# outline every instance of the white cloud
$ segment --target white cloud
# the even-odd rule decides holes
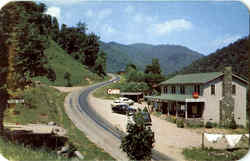
[[[46,14],[48,14],[55,17],[59,20],[61,16],[61,11],[59,7],[49,7],[47,10]]]
[[[99,12],[98,13],[98,17],[99,19],[103,19],[110,16],[112,14],[112,10],[110,9],[104,9]]]
[[[150,27],[149,30],[151,33],[152,31],[157,34],[161,35],[165,35],[170,33],[173,32],[178,32],[192,29],[193,25],[191,22],[184,19],[174,19],[176,20],[167,21],[163,23],[160,23],[151,25],[151,29]]]

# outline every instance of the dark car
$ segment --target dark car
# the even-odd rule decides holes
[[[132,113],[136,112],[136,109],[133,108],[126,104],[121,104],[117,105],[113,107],[112,106],[112,110],[114,113],[125,114]]]

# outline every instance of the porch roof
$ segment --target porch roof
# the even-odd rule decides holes
[[[172,94],[164,94],[166,95],[156,96],[145,96],[145,98],[147,98],[151,100],[162,101],[170,101],[185,102],[204,102],[204,100],[199,98],[198,99],[194,99],[192,95],[188,95]]]

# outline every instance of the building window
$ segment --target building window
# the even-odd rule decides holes
[[[232,85],[232,94],[235,95],[236,93],[236,85]]]
[[[211,85],[211,95],[215,95],[215,85]]]
[[[194,92],[197,92],[200,96],[200,85],[194,85]]]
[[[176,87],[174,86],[172,86],[172,94],[175,94],[176,92]]]
[[[185,94],[185,87],[184,86],[180,86],[180,92],[181,94]]]

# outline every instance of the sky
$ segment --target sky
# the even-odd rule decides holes
[[[57,17],[60,24],[65,24],[68,26],[74,26],[80,21],[87,24],[88,32],[93,32],[100,36],[100,39],[105,42],[109,42],[114,41],[123,44],[144,43],[157,45],[162,44],[182,45],[200,53],[207,55],[249,34],[249,15],[248,10],[241,2],[235,1],[192,1],[188,2],[182,1],[173,2],[163,1],[159,1],[155,2],[151,1],[106,1],[60,0],[36,0],[46,4],[48,8],[47,13]]]

